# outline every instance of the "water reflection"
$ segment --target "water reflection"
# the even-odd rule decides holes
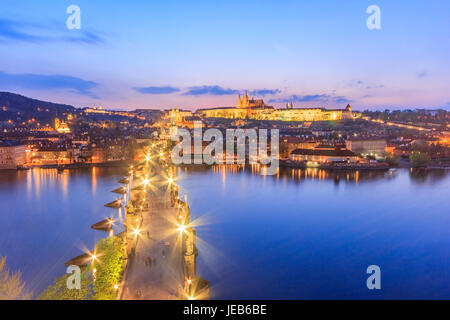
[[[222,178],[222,182],[225,183],[227,174],[235,176],[243,173],[249,175],[260,176],[262,175],[264,179],[271,179],[276,181],[288,179],[299,182],[303,180],[317,181],[324,180],[331,180],[338,184],[341,182],[356,183],[368,181],[373,181],[386,178],[395,178],[395,173],[384,170],[367,170],[363,171],[347,170],[330,170],[315,168],[308,168],[304,169],[294,168],[279,168],[276,175],[265,175],[260,173],[265,169],[258,165],[250,165],[246,166],[242,165],[217,165],[210,168],[204,167],[184,167],[183,171],[190,173],[196,172],[199,173],[206,173],[210,171],[215,175],[220,175]]]
[[[449,170],[430,170],[422,168],[417,168],[419,169],[410,169],[410,174],[411,180],[415,183],[420,184],[431,183],[435,183],[445,179],[448,175],[449,174]]]
[[[210,222],[207,228],[197,227],[197,234],[212,250],[199,247],[199,273],[211,280],[212,298],[227,299],[374,299],[374,294],[365,287],[365,269],[372,264],[380,265],[384,273],[385,288],[375,298],[420,299],[450,297],[450,281],[445,274],[450,256],[448,205],[449,176],[447,171],[397,169],[389,171],[354,171],[281,168],[275,176],[261,176],[259,166],[222,165],[208,168],[190,166],[179,169],[179,184],[190,193],[192,217],[207,217]]]
[[[52,282],[55,277],[60,276],[65,272],[64,262],[82,253],[83,248],[91,249],[94,243],[109,234],[90,229],[91,225],[112,215],[117,216],[120,212],[102,206],[114,199],[114,195],[110,191],[118,187],[117,180],[126,172],[118,168],[85,168],[60,172],[55,169],[34,169],[23,171],[0,171],[0,201],[2,205],[2,213],[0,217],[0,255],[7,256],[10,268],[14,270],[21,270],[28,286],[36,295]]]
[[[221,176],[223,184],[225,184],[227,175],[236,176],[242,174],[257,176],[263,176],[263,179],[271,179],[275,181],[284,180],[288,179],[293,181],[300,182],[303,180],[316,181],[322,181],[329,180],[337,184],[342,182],[355,184],[367,182],[371,182],[383,179],[395,179],[399,170],[408,170],[406,169],[376,170],[334,170],[314,168],[279,168],[276,175],[264,175],[264,167],[257,165],[217,165],[209,167],[203,166],[186,166],[180,169],[186,173],[202,173],[206,174],[210,172],[216,176]],[[411,180],[418,183],[435,183],[448,177],[449,171],[445,170],[410,169],[409,174]]]
[[[450,256],[448,206],[449,172],[441,170],[350,171],[280,168],[275,176],[261,176],[261,166],[224,165],[209,167],[183,167],[178,169],[180,186],[188,192],[193,219],[208,221],[207,228],[202,223],[196,230],[201,243],[199,247],[201,259],[210,258],[214,254],[219,257],[217,264],[200,262],[201,274],[212,281],[213,298],[371,298],[360,282],[363,268],[375,263],[382,265],[391,289],[383,291],[383,297],[428,298],[433,294],[439,297],[450,298],[450,284],[445,272]],[[118,220],[123,213],[102,206],[116,197],[110,191],[118,187],[117,180],[125,174],[125,170],[114,168],[93,168],[66,171],[59,173],[54,169],[0,172],[0,200],[2,204],[0,219],[0,254],[7,256],[11,269],[23,271],[25,280],[37,294],[65,270],[63,262],[81,253],[81,248],[91,249],[94,243],[109,234],[91,230],[91,225],[112,215]],[[345,281],[336,274],[337,270],[344,275]]]

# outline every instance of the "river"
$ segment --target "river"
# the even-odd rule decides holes
[[[449,208],[450,176],[448,171],[414,171],[399,169],[391,174],[383,172],[336,172],[313,169],[285,169],[275,176],[262,176],[256,167],[221,166],[207,169],[179,168],[177,178],[182,194],[186,189],[199,251],[197,273],[211,282],[211,299],[218,299],[433,299],[450,299],[450,212]],[[106,234],[89,228],[93,223],[118,213],[102,205],[118,197],[110,191],[120,186],[117,181],[125,172],[116,168],[93,168],[65,171],[59,174],[53,169],[35,169],[27,171],[0,171],[0,199],[2,204],[0,218],[0,255],[7,256],[7,265],[14,270],[21,270],[28,287],[36,294],[40,292],[65,271],[64,262],[93,246],[95,242]],[[366,268],[375,264],[381,268],[381,290],[368,290],[366,286]]]

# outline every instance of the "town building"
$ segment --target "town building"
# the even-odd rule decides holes
[[[285,157],[287,158],[292,152],[293,151],[297,149],[313,149],[320,144],[320,142],[316,140],[310,139],[304,139],[299,137],[293,136],[284,136],[280,138],[280,156]]]
[[[380,158],[384,156],[387,148],[387,142],[385,138],[377,137],[351,137],[345,141],[347,149],[352,151],[363,156],[364,157],[368,156],[372,156],[376,158]]]
[[[25,165],[27,156],[26,155],[26,145],[14,141],[4,140],[0,140],[0,169],[16,169],[21,166]]]
[[[341,162],[350,163],[356,163],[359,159],[358,155],[353,152],[349,150],[343,149],[327,149],[297,149],[291,152],[290,156],[290,160],[298,162],[307,162],[320,164],[335,163],[343,163]]]
[[[32,158],[32,163],[36,165],[51,165],[70,164],[70,156],[68,151],[66,147],[62,146],[53,145],[51,146],[46,146],[40,147]]]

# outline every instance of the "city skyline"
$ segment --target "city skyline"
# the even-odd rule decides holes
[[[368,1],[350,1],[338,4],[328,0],[313,4],[285,1],[274,3],[263,1],[212,3],[205,1],[148,4],[131,1],[126,4],[82,1],[53,3],[49,1],[22,1],[20,5],[11,1],[4,1],[0,21],[0,91],[9,91],[42,100],[69,104],[79,107],[101,105],[106,108],[130,110],[138,108],[166,109],[175,106],[192,110],[204,107],[235,106],[237,95],[246,89],[275,107],[281,107],[292,101],[296,107],[343,107],[349,103],[354,109],[449,108],[448,86],[450,66],[447,58],[450,52],[449,43],[443,40],[448,38],[450,22],[445,19],[450,3],[443,1],[428,2],[416,0],[401,4],[381,0],[376,3],[381,9],[382,30],[368,30],[366,26]],[[81,30],[66,29],[67,7],[73,3],[81,8]]]

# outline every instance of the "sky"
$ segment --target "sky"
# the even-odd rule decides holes
[[[317,0],[313,1],[219,0],[112,1],[96,0],[0,0],[0,90],[22,94],[33,98],[83,107],[98,105],[111,109],[132,110],[138,108],[164,109],[174,107],[194,110],[203,107],[236,106],[238,94],[245,90],[275,107],[284,107],[287,102],[293,102],[294,107],[317,107],[342,108],[349,104],[356,110],[373,109],[450,108],[450,0]],[[370,4],[380,7],[381,30],[369,30],[366,21],[371,15],[366,12]],[[66,11],[71,4],[80,7],[80,29],[68,30],[66,22],[70,15]]]

